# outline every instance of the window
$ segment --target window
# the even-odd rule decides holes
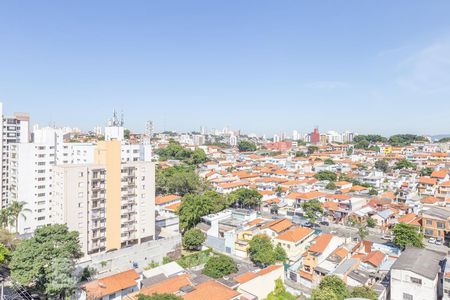
[[[437,222],[437,228],[441,229],[445,229],[445,223],[441,222]]]
[[[412,295],[407,293],[403,293],[403,300],[413,300],[413,296]]]
[[[412,277],[410,277],[411,282],[416,284],[420,284],[420,285],[422,284],[422,280],[418,278]]]
[[[83,192],[79,192],[78,194],[78,198],[82,198],[83,196]]]
[[[432,236],[433,234],[433,230],[429,229],[425,229],[424,232],[424,234],[428,236]]]
[[[433,221],[432,223],[432,220],[427,219],[426,222],[427,225],[432,225]]]

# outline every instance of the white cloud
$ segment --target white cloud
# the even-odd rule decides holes
[[[450,92],[450,40],[444,40],[442,41],[436,42],[424,48],[402,61],[399,67],[401,74],[397,81],[402,87],[409,89],[413,91],[428,93],[435,93]]]
[[[305,84],[306,87],[316,89],[333,89],[344,88],[348,86],[348,84],[344,82],[338,81],[314,81],[316,82],[312,82]]]

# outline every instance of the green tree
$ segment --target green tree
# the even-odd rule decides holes
[[[450,142],[450,137],[445,137],[443,138],[442,138],[437,142],[442,143],[446,143]]]
[[[137,296],[137,300],[183,300],[183,298],[179,296],[177,296],[173,294],[166,293],[160,294],[156,293],[148,296],[140,294]]]
[[[388,141],[392,146],[406,146],[412,144],[410,143],[427,141],[428,140],[424,137],[411,134],[398,134],[390,137]]]
[[[192,228],[188,230],[187,230],[184,235],[182,241],[183,247],[188,250],[197,250],[202,245],[205,240],[205,236],[201,230],[196,228]]]
[[[53,296],[58,297],[62,295],[67,291],[72,289],[71,282],[66,279],[71,276],[72,268],[76,259],[82,256],[79,243],[78,232],[68,230],[67,225],[58,225],[45,226],[37,229],[32,238],[24,240],[20,243],[12,254],[10,265],[12,279],[22,285],[31,286],[45,293],[51,292]]]
[[[224,255],[216,255],[211,257],[210,257],[205,266],[203,270],[203,274],[216,279],[234,273],[238,271],[237,265],[232,258]]]
[[[80,282],[88,281],[92,280],[95,275],[97,274],[97,270],[94,268],[89,266],[84,268],[83,269],[80,275]]]
[[[128,140],[130,137],[130,130],[128,129],[124,129],[124,138]]]
[[[9,259],[10,255],[10,251],[2,244],[0,244],[0,264],[3,264]]]
[[[241,140],[243,141],[239,141],[237,146],[240,152],[249,152],[254,151],[258,148],[256,146],[253,142],[246,140]]]
[[[198,165],[203,163],[207,161],[208,159],[206,154],[203,149],[197,148],[192,152],[190,158],[188,158],[186,162],[187,162],[190,164]]]
[[[377,160],[374,165],[376,169],[386,173],[389,169],[389,165],[387,161],[388,160],[382,159],[381,160]]]
[[[320,171],[315,174],[314,176],[317,180],[324,181],[324,180],[333,181],[333,182],[337,180],[337,174],[331,171],[323,170],[325,171]]]
[[[378,195],[378,191],[376,189],[372,188],[369,190],[369,195],[373,196]]]
[[[269,237],[263,234],[261,235],[257,235],[252,238],[249,243],[248,253],[251,260],[256,264],[261,266],[265,266],[270,265],[276,262],[276,259],[273,245]]]
[[[288,292],[285,287],[282,280],[280,278],[275,280],[275,287],[274,291],[270,292],[265,300],[293,300],[297,299],[297,297]]]
[[[170,140],[168,145],[164,148],[158,149],[155,152],[159,157],[161,161],[172,160],[179,160],[184,162],[190,165],[198,165],[207,161],[207,157],[205,153],[202,149],[197,148],[193,151],[182,146],[177,142],[173,140]]]
[[[378,295],[377,294],[374,290],[369,287],[365,286],[357,286],[359,287],[354,287],[350,295],[351,297],[356,298],[363,298],[372,300],[376,300],[378,299]]]
[[[274,258],[276,261],[283,262],[287,261],[288,257],[287,258],[287,254],[283,247],[279,244],[277,244],[274,249]]]
[[[394,167],[394,169],[416,169],[416,165],[413,163],[405,159],[400,159],[402,160],[397,161]]]
[[[185,165],[177,166],[165,168],[158,168],[156,175],[156,195],[177,194],[182,196],[189,193],[200,192],[205,188],[203,183],[195,172],[194,167]]]
[[[394,240],[393,241],[399,248],[404,249],[408,246],[412,246],[420,248],[424,247],[422,234],[419,232],[417,228],[412,225],[404,223],[399,223],[394,226],[392,231],[394,236]]]
[[[24,207],[26,203],[25,202],[13,201],[8,208],[10,212],[11,218],[11,224],[12,222],[17,233],[18,229],[18,225],[19,217],[22,217],[26,221],[26,217],[25,212],[31,212],[31,210],[24,208]]]
[[[315,223],[318,217],[322,215],[323,213],[323,209],[319,200],[315,199],[312,200],[303,202],[301,206],[303,210],[305,216],[311,223]]]
[[[333,160],[328,158],[328,160],[327,158],[324,162],[324,164],[329,165],[333,165],[334,163],[334,161]]]
[[[336,190],[337,188],[336,184],[335,183],[335,182],[330,181],[326,186],[325,188],[329,190]]]
[[[307,149],[308,154],[312,154],[318,151],[319,149],[319,147],[315,146],[308,146]]]
[[[72,274],[75,268],[75,264],[74,260],[66,257],[57,257],[51,261],[47,276],[48,281],[45,287],[45,294],[51,296],[55,297],[57,299],[65,299],[67,294],[74,290],[75,286],[77,282],[76,278],[72,276]]]
[[[334,292],[334,291],[328,288],[323,289],[319,288],[316,288],[312,290],[311,300],[341,300]]]
[[[168,256],[164,256],[166,257],[163,257],[163,261],[162,264],[167,264],[173,261],[174,260],[170,257]]]
[[[298,151],[295,153],[295,157],[306,157],[306,153],[302,151]]]
[[[433,170],[433,169],[429,167],[424,167],[426,168],[421,169],[420,174],[422,176],[430,176],[432,174]]]
[[[193,227],[201,221],[201,217],[212,213],[216,213],[222,210],[227,207],[226,201],[223,196],[214,191],[208,191],[202,194],[188,194],[183,197],[182,202],[177,212],[179,216],[180,222],[180,227],[183,232]]]
[[[358,236],[359,236],[361,241],[363,241],[368,235],[368,230],[363,226],[359,226],[358,229]]]
[[[240,207],[252,208],[256,208],[260,206],[261,204],[262,195],[256,190],[254,189],[241,188],[232,192],[231,192],[228,198],[230,204],[234,204],[239,206]]]
[[[375,219],[371,218],[373,217],[368,217],[367,221],[367,225],[369,228],[373,228],[376,227],[377,223],[376,223]]]
[[[17,238],[17,234],[13,233],[12,233],[8,230],[4,228],[0,228],[0,244],[3,244],[5,247],[11,251],[15,250],[15,249],[20,242],[21,241]]]
[[[12,219],[12,213],[9,207],[7,208],[0,209],[0,223],[2,228],[7,228],[10,223],[11,223]]]
[[[344,281],[337,276],[335,275],[328,275],[323,278],[320,283],[318,288],[326,290],[327,289],[333,292],[337,297],[337,299],[342,300],[349,296],[349,293],[346,285]]]

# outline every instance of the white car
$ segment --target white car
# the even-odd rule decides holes
[[[430,237],[428,240],[429,243],[433,244],[437,241],[436,240],[434,237]]]

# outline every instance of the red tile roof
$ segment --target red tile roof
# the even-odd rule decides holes
[[[87,294],[87,299],[101,298],[105,296],[109,295],[127,288],[129,288],[137,285],[136,281],[140,276],[134,269],[123,272],[107,277],[106,277],[89,282],[83,285],[83,287]]]

